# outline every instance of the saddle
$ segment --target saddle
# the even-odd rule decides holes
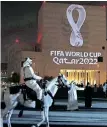
[[[21,89],[22,90],[23,98],[24,100],[28,100],[37,101],[37,95],[35,91],[30,88],[26,85],[20,85],[18,86],[13,86],[9,87],[10,93],[11,94],[17,94],[20,90]],[[42,89],[44,89],[46,84],[46,81],[42,79],[42,80],[39,81],[41,82],[37,82]],[[47,91],[48,92],[44,94],[46,95],[47,94],[49,94],[53,100],[52,94],[49,92],[51,91]]]
[[[37,95],[35,91],[30,88],[26,85],[24,85],[25,89],[24,87],[25,91],[26,94],[28,99],[32,100],[37,101]],[[42,80],[38,81],[37,82],[41,88],[42,89],[44,89],[46,83],[43,78]]]
[[[37,100],[37,97],[36,92],[31,89],[25,85],[20,85],[16,86],[13,86],[9,87],[9,90],[10,94],[15,94],[19,93],[19,92],[21,88],[22,92],[24,100]]]
[[[25,84],[25,94],[26,94],[28,99],[34,100],[37,101],[37,96],[36,92],[27,86]],[[42,89],[45,89],[46,85],[47,82],[43,79],[41,80],[39,81],[41,82],[37,82]],[[52,99],[54,99],[51,92],[49,91],[48,91],[44,93],[45,97],[48,93],[49,95]]]
[[[10,89],[9,90],[10,94],[17,94],[20,90],[21,86],[12,86],[8,88]]]
[[[22,88],[22,92],[24,100],[29,100],[36,101],[37,99],[37,95],[35,91],[30,88],[26,85],[23,85]]]

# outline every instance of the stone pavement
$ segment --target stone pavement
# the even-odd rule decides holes
[[[105,102],[93,101],[92,108],[90,109],[85,109],[84,106],[84,102],[79,102],[79,104],[80,110],[78,111],[58,111],[58,109],[54,110],[49,112],[49,117],[50,125],[81,125],[88,126],[86,125],[91,126],[107,126],[107,102]],[[12,116],[11,121],[12,123],[17,124],[35,124],[40,121],[40,111],[24,111],[24,113],[23,117],[19,118],[18,119],[18,115],[19,111],[17,110],[15,110]],[[66,107],[67,101],[63,102],[61,102],[57,101],[56,100],[55,105],[63,105],[61,106],[65,105]],[[4,123],[6,123],[6,121],[4,118]]]

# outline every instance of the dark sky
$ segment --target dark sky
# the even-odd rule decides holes
[[[41,5],[41,2],[37,1],[33,1],[31,2],[27,1],[23,2],[21,1],[17,1],[3,2],[2,0],[1,5],[1,17],[2,21],[1,19],[2,26],[3,36],[5,36],[4,31],[6,31],[12,28],[14,28],[20,24],[21,27],[22,25],[22,27],[29,23],[32,23],[33,21],[37,21],[37,13]]]
[[[15,41],[17,37],[20,41],[21,44],[23,42],[28,43],[36,43],[37,24],[37,18],[38,10],[39,10],[42,3],[43,2],[35,1],[17,1],[6,1],[8,2],[2,1],[1,4],[1,38],[2,36],[1,41],[1,61],[3,62],[7,61],[7,45],[9,45],[15,42]]]
[[[16,38],[18,38],[20,41],[20,43],[24,43],[22,42],[34,44],[36,43],[37,27],[37,18],[38,10],[39,10],[41,5],[43,1],[42,2],[40,1],[2,1],[1,4],[1,36],[2,34],[1,43],[1,60],[2,62],[6,62],[7,60],[7,45],[9,45],[13,43],[15,43]],[[107,1],[103,2],[102,1],[96,2],[89,2],[91,1],[85,2],[74,2],[68,1],[70,2],[65,1],[67,2],[59,2],[62,3],[71,3],[84,4],[93,5],[91,4],[98,5],[102,5],[107,3]],[[53,3],[54,5],[54,2]]]

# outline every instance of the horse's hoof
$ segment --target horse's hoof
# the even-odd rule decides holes
[[[49,127],[51,126],[47,126],[45,127]]]
[[[46,125],[46,127],[51,127],[48,125]]]
[[[30,127],[40,127],[37,125],[33,125]]]
[[[34,125],[30,126],[33,127],[37,127]]]

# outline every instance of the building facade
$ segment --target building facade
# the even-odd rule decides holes
[[[7,78],[7,65],[8,67],[7,63],[1,63],[1,82],[6,82]]]
[[[35,71],[39,73],[39,75],[44,76],[57,76],[59,72],[65,74],[70,81],[73,80],[80,84],[82,81],[85,85],[88,81],[89,82],[93,85],[94,84],[102,84],[105,82],[107,75],[107,55],[106,28],[106,13],[105,8],[104,8],[100,6],[88,6],[82,5],[85,9],[86,13],[86,18],[80,30],[81,35],[82,33],[83,39],[83,45],[80,47],[75,47],[70,44],[70,38],[72,31],[72,27],[69,23],[66,15],[66,11],[70,4],[53,3],[49,3],[45,2],[41,7],[38,16],[38,22],[39,40],[38,42],[41,46],[42,51],[38,52],[22,51],[20,57],[21,55],[21,61],[23,61],[25,57],[29,57],[33,58],[33,67]],[[75,22],[77,23],[78,17],[79,15],[77,11],[73,11],[73,17]],[[103,59],[99,61],[98,63],[98,58]]]
[[[22,56],[22,51],[34,51],[34,47],[32,45],[24,43],[17,43],[19,44],[15,43],[13,44],[8,46],[8,60],[7,73],[9,77],[13,71],[14,72],[20,73],[21,66]]]

